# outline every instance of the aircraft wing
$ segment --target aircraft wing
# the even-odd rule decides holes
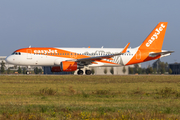
[[[78,59],[75,61],[79,62],[83,62],[89,64],[95,61],[96,60],[109,59],[110,59],[115,56],[121,55],[126,52],[128,47],[130,44],[129,42],[120,53],[107,55],[101,56],[90,57],[86,58]]]
[[[150,58],[151,57],[155,57],[159,55],[164,56],[169,55],[175,51],[163,51],[161,52],[153,53],[149,53]]]

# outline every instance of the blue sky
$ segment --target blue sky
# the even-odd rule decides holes
[[[168,50],[172,50],[176,51],[170,56],[161,59],[161,60],[169,63],[180,62],[180,57],[178,54],[180,50],[179,44],[180,38],[180,23],[179,25],[180,17],[180,0],[175,0],[171,1],[167,0],[123,0],[125,1],[117,0],[80,0],[28,0],[30,1],[20,0],[12,1],[6,0],[1,0],[0,3],[0,56],[7,56],[17,49],[27,47],[31,45],[33,47],[89,47],[87,46],[95,47],[99,47],[103,46],[107,48],[123,48],[129,41],[131,48],[139,46],[154,28],[160,21],[168,22],[168,26],[166,31],[166,35],[164,40],[163,49]],[[146,65],[150,63],[145,63]]]

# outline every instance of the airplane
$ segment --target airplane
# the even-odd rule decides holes
[[[159,23],[149,35],[143,42],[141,45],[135,48],[128,48],[130,44],[129,42],[124,48],[89,48],[69,48],[47,47],[31,47],[19,49],[15,51],[10,55],[6,57],[6,62],[11,64],[25,66],[51,66],[51,71],[54,72],[70,72],[78,70],[77,74],[81,76],[84,72],[81,68],[88,67],[90,68],[95,67],[114,67],[125,66],[144,62],[161,58],[167,56],[171,55],[174,51],[161,50],[162,48],[163,43],[166,30],[168,22],[159,22]],[[89,75],[91,74],[91,70],[85,70],[85,75]],[[28,72],[27,70],[27,74],[29,74]]]

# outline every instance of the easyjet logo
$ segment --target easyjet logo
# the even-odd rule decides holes
[[[46,50],[34,50],[34,53],[58,53],[57,50],[53,50],[50,49]]]
[[[161,26],[155,30],[155,32],[151,38],[151,40],[150,38],[146,44],[146,47],[150,47],[150,46],[153,42],[155,40],[159,37],[158,36],[165,27],[164,23],[163,25],[162,23]]]

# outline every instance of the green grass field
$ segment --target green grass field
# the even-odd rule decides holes
[[[72,76],[74,75],[66,76],[29,76],[23,75],[25,76],[0,76],[0,119],[7,120],[11,119],[34,120],[43,120],[76,119],[141,119],[160,119],[180,119],[180,76],[170,76],[164,75],[154,76],[150,75],[136,76],[112,76],[114,75],[106,76]]]

